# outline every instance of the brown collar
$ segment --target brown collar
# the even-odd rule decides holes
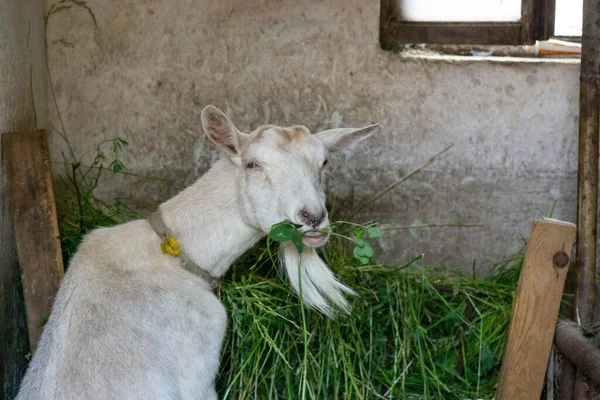
[[[164,253],[181,258],[182,262],[188,266],[186,269],[190,270],[201,277],[208,282],[213,290],[217,289],[220,284],[220,279],[213,277],[210,273],[193,262],[182,252],[177,241],[175,239],[166,225],[159,211],[157,211],[146,218],[153,231],[164,241],[161,244],[161,248]],[[175,244],[175,248],[173,248],[173,244]]]

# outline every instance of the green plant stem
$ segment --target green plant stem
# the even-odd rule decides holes
[[[438,158],[451,149],[454,145],[454,143],[432,157],[425,163],[419,167],[406,174],[383,189],[351,211],[350,216],[346,219],[351,219],[364,209],[395,187],[399,184],[405,181],[425,168],[430,165]]]
[[[76,198],[78,206],[78,220],[79,228],[82,232],[83,230],[83,221],[82,212],[83,208],[82,205],[82,198],[80,189],[80,185],[77,182],[76,175],[78,167],[78,166],[74,164],[72,164],[72,180],[76,195]]]
[[[425,224],[402,225],[398,226],[394,226],[380,227],[381,230],[393,230],[412,229],[435,228],[451,227],[458,228],[484,227],[486,225],[475,223],[423,223]]]
[[[306,399],[306,394],[308,362],[308,327],[306,319],[306,311],[304,305],[302,287],[302,276],[301,272],[302,270],[301,265],[302,253],[299,253],[298,271],[299,293],[299,298],[301,313],[302,322],[303,338],[304,350],[303,359],[302,376],[301,380],[302,384],[301,391],[301,399],[304,400]]]
[[[184,186],[183,184],[174,180],[168,178],[148,176],[133,173],[124,171],[112,172],[118,174],[120,174],[137,178],[166,183],[166,184]],[[67,166],[75,164],[75,163],[67,161],[51,161],[56,164],[67,165]],[[82,164],[80,165],[82,168],[95,169],[102,169],[102,167],[93,166],[89,165]]]
[[[349,225],[361,228],[364,228],[375,225],[377,223],[375,222],[369,222],[361,224],[347,221],[339,220],[341,221],[336,221],[330,224],[330,226],[341,225]]]
[[[350,237],[347,236],[339,233],[333,232],[327,232],[331,235],[337,237],[343,238],[349,241],[354,242],[356,241]]]

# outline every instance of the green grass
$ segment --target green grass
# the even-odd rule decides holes
[[[231,399],[261,399],[266,398],[299,399],[304,389],[307,398],[326,399],[392,399],[437,398],[444,399],[493,398],[508,328],[509,315],[522,257],[517,257],[499,266],[486,278],[466,278],[424,268],[422,257],[400,268],[380,266],[363,266],[347,254],[341,243],[333,243],[324,250],[329,264],[342,280],[350,285],[359,294],[353,301],[352,314],[331,320],[313,311],[306,311],[306,324],[302,324],[300,300],[294,295],[261,245],[251,251],[236,263],[221,289],[222,300],[229,313],[230,325],[224,347],[218,385],[221,397]],[[463,357],[464,372],[462,376],[457,373],[459,354]],[[467,322],[466,311],[469,301],[472,305],[472,318]],[[306,354],[304,344],[304,326],[307,330],[308,342]],[[303,375],[305,355],[308,365]]]

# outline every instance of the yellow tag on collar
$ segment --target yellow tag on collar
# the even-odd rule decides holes
[[[181,252],[180,246],[176,239],[172,236],[169,236],[166,240],[161,243],[161,248],[162,252],[177,257]]]

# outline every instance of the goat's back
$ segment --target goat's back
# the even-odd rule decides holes
[[[98,230],[88,236],[74,257],[62,283],[39,345],[23,381],[17,400],[50,399],[182,399],[215,396],[212,379],[218,368],[220,349],[226,326],[225,310],[203,280],[178,266],[177,262],[155,250],[156,239],[142,220],[117,227]]]

